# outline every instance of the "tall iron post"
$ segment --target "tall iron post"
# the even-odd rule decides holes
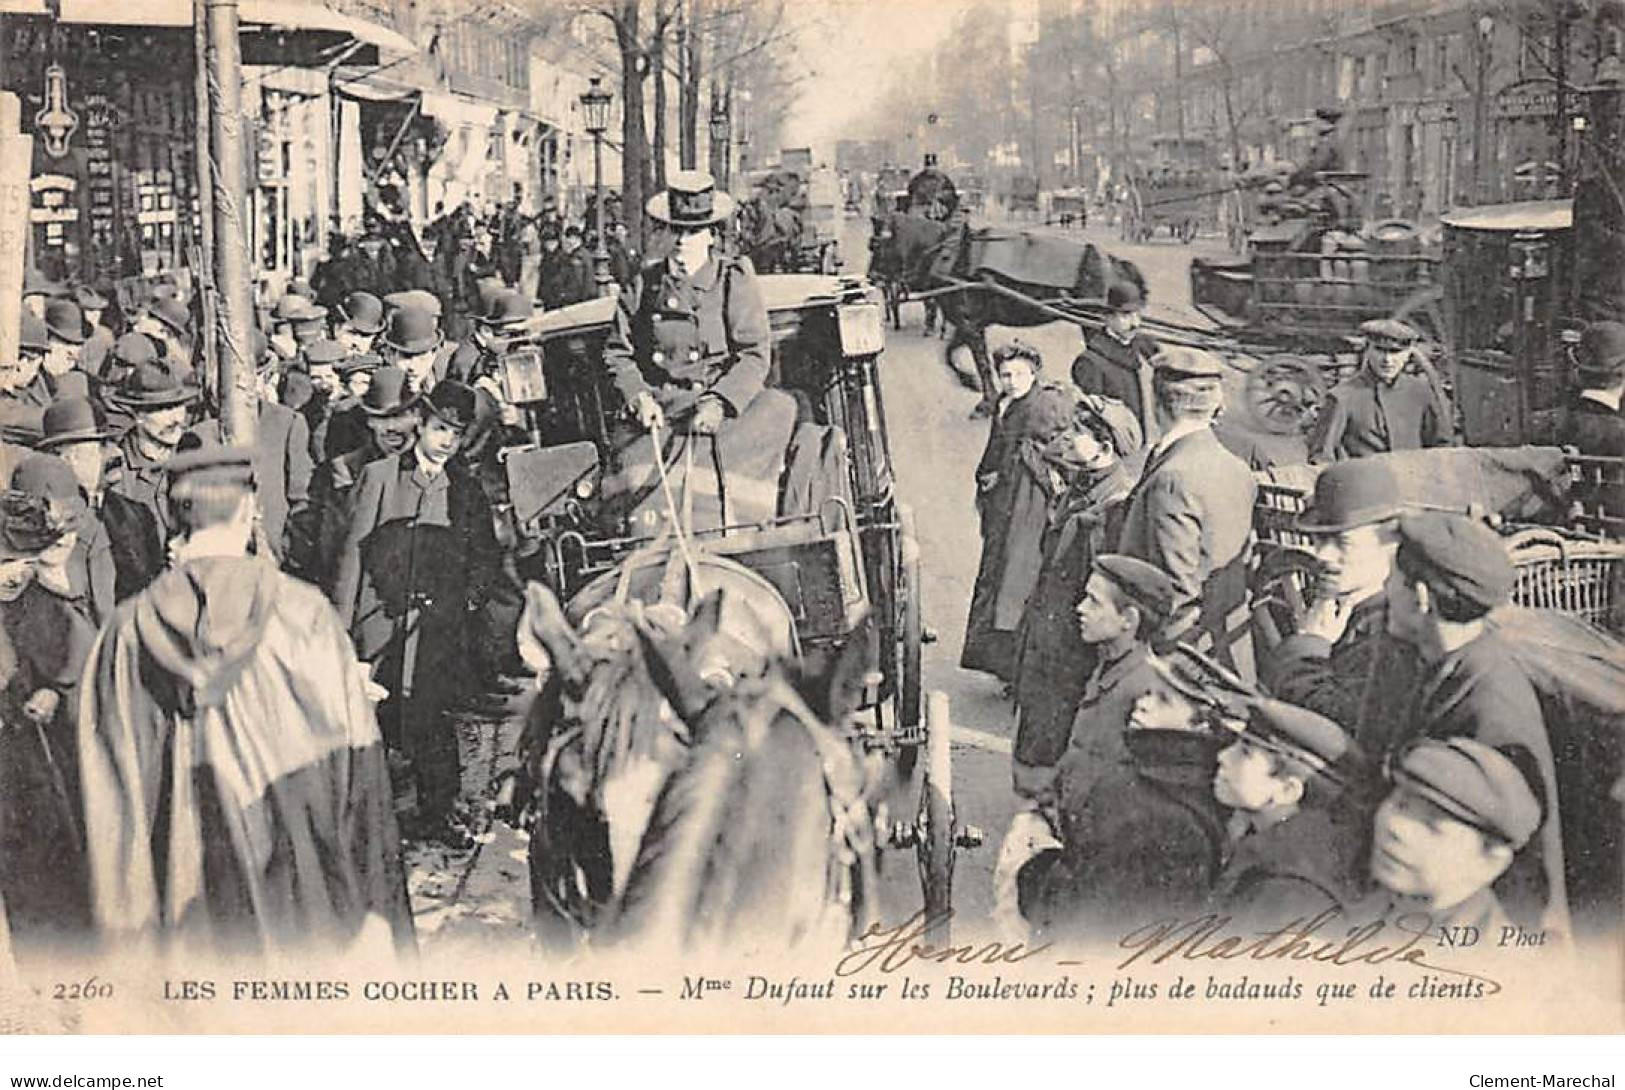
[[[248,258],[246,198],[247,164],[244,144],[238,0],[202,0],[207,15],[206,30],[212,200],[214,216],[213,270],[218,302],[217,343],[218,385],[223,433],[228,444],[249,445],[255,441],[258,401],[250,344],[253,321],[252,268]]]

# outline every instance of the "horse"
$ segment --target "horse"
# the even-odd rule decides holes
[[[660,565],[656,550],[589,585],[565,607],[541,584],[530,584],[519,636],[524,653],[542,666],[545,679],[531,707],[521,746],[520,793],[532,811],[529,863],[536,933],[543,946],[560,951],[593,947],[708,951],[750,936],[765,950],[839,949],[873,920],[877,868],[874,809],[884,779],[883,762],[861,755],[844,728],[862,699],[863,673],[876,627],[865,623],[823,677],[803,677],[795,668],[795,633],[788,609],[765,579],[728,559],[671,548]],[[700,582],[714,590],[685,607]]]
[[[959,217],[945,222],[900,212],[873,217],[870,276],[881,283],[894,328],[901,329],[900,303],[908,293],[934,291],[951,285],[948,277],[1014,289],[1034,301],[1074,299],[1102,299],[1112,283],[1131,281],[1145,298],[1145,277],[1133,262],[1110,255],[1091,244],[1072,241],[1077,257],[1066,289],[1024,280],[1018,273],[971,266],[971,249],[978,232],[967,228]],[[944,349],[944,361],[962,385],[983,395],[971,416],[989,416],[997,407],[999,391],[985,335],[990,325],[1024,328],[1056,321],[1054,315],[1030,303],[996,292],[968,286],[963,290],[946,292],[932,297],[952,331]],[[954,366],[954,354],[963,348],[970,352],[974,366],[973,374]]]

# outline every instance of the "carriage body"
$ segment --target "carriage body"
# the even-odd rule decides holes
[[[1164,136],[1151,139],[1148,153],[1136,158],[1125,172],[1124,201],[1119,213],[1119,235],[1127,242],[1144,242],[1153,239],[1160,228],[1166,228],[1170,237],[1189,244],[1200,231],[1217,229],[1220,217],[1220,198],[1225,183],[1213,150],[1205,139]]]
[[[760,276],[772,328],[773,352],[768,385],[796,398],[802,419],[844,438],[844,455],[832,459],[846,478],[818,511],[693,532],[694,549],[733,560],[760,576],[783,601],[794,621],[796,650],[807,669],[816,671],[841,652],[870,612],[879,635],[864,704],[876,711],[869,740],[879,747],[913,747],[921,740],[920,637],[918,552],[907,510],[900,505],[877,371],[883,345],[881,305],[873,288],[859,280],[809,274]],[[510,489],[512,526],[525,570],[566,601],[655,542],[643,528],[634,529],[597,495],[600,483],[616,464],[618,424],[625,412],[603,362],[603,349],[615,311],[613,300],[598,299],[544,314],[533,322],[531,345],[539,346],[547,399],[529,405],[532,442],[503,452]]]

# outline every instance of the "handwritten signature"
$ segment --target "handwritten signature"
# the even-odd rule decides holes
[[[1342,912],[1330,907],[1311,918],[1298,917],[1273,930],[1237,933],[1229,916],[1211,914],[1185,919],[1163,919],[1140,925],[1118,938],[1118,948],[1131,952],[1114,966],[1120,970],[1139,962],[1158,965],[1177,958],[1183,961],[1217,961],[1308,962],[1340,968],[1397,964],[1483,983],[1489,996],[1503,989],[1493,978],[1429,961],[1424,945],[1437,934],[1432,919],[1424,914],[1412,914],[1350,927],[1341,938],[1322,936],[1319,929],[1330,927]],[[989,942],[937,946],[926,937],[952,918],[952,910],[930,918],[920,911],[900,925],[872,923],[835,966],[835,976],[844,977],[871,970],[892,974],[912,963],[1003,966],[1019,964],[1051,952],[1054,943]]]

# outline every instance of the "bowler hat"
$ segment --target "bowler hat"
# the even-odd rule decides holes
[[[1114,281],[1107,289],[1106,304],[1109,309],[1118,312],[1138,311],[1144,307],[1145,303],[1144,295],[1138,285],[1130,280]]]
[[[39,554],[79,526],[89,508],[72,467],[55,455],[37,451],[23,458],[14,471],[8,489],[0,499],[0,548],[12,556],[31,556]]]
[[[115,360],[126,367],[133,367],[157,361],[159,357],[158,349],[149,336],[133,331],[124,334],[115,342],[112,353]]]
[[[1165,381],[1183,381],[1189,379],[1217,379],[1223,376],[1223,366],[1217,356],[1205,350],[1183,346],[1166,346],[1151,359],[1156,378]]]
[[[21,311],[20,324],[19,347],[44,352],[50,348],[49,336],[46,324],[29,309],[25,308]]]
[[[1599,380],[1610,383],[1625,374],[1625,324],[1612,321],[1598,321],[1588,325],[1582,334],[1577,357],[1582,379]]]
[[[475,423],[477,411],[477,397],[473,388],[455,380],[449,380],[437,384],[423,399],[422,403],[427,410],[444,422],[459,429],[466,429]]]
[[[346,324],[358,333],[373,335],[380,333],[384,328],[384,317],[383,302],[376,296],[366,291],[355,291],[347,296],[340,308],[340,312]]]
[[[433,350],[441,343],[441,335],[435,316],[424,310],[413,307],[404,307],[392,313],[386,333],[383,337],[383,344],[407,355],[416,355]]]
[[[428,313],[438,320],[443,312],[443,305],[439,297],[432,292],[422,289],[410,289],[387,294],[382,300],[386,306],[393,310],[404,309],[418,309]]]
[[[1396,517],[1403,509],[1398,478],[1388,464],[1375,458],[1359,458],[1335,463],[1322,471],[1317,477],[1311,502],[1298,517],[1296,529],[1308,533],[1335,533]]]
[[[108,440],[113,436],[105,427],[94,404],[86,397],[59,397],[43,411],[43,436],[36,446],[38,450],[49,451],[59,447],[82,442],[96,442]]]
[[[1455,737],[1445,740],[1423,739],[1404,752],[1391,773],[1396,786],[1410,789],[1455,819],[1500,839],[1516,849],[1525,845],[1542,824],[1542,807],[1528,779],[1513,760],[1496,749],[1467,737]]]
[[[122,407],[137,411],[161,409],[189,403],[199,396],[198,388],[185,383],[172,371],[161,363],[156,361],[137,365],[117,388],[110,399]]]
[[[1150,629],[1159,629],[1169,618],[1176,593],[1176,588],[1171,578],[1159,568],[1140,559],[1118,554],[1104,554],[1095,558],[1093,568],[1109,580],[1139,608],[1151,618]]]
[[[341,344],[331,339],[322,339],[313,342],[305,347],[304,354],[307,362],[314,366],[335,365],[345,359],[348,354],[347,349]]]
[[[74,298],[82,310],[104,310],[108,305],[108,300],[93,288],[85,285],[81,285],[74,290]]]
[[[668,175],[667,189],[651,198],[646,206],[648,214],[658,220],[679,227],[702,227],[721,222],[728,218],[734,210],[734,201],[728,194],[717,192],[714,179],[709,173],[697,170],[679,170]]]
[[[79,305],[71,298],[50,299],[45,306],[44,320],[49,334],[60,340],[73,344],[83,344],[89,333]]]
[[[1250,743],[1293,759],[1334,780],[1341,780],[1344,772],[1336,767],[1348,757],[1357,753],[1349,736],[1336,722],[1316,712],[1274,699],[1261,699],[1251,703],[1242,735]]]
[[[166,295],[154,301],[148,309],[149,315],[177,334],[184,335],[188,334],[191,315],[187,305],[177,297]]]
[[[374,373],[372,382],[361,402],[362,411],[368,416],[377,417],[393,416],[411,410],[417,404],[418,398],[413,390],[409,375],[403,369],[393,366],[381,366]]]
[[[483,324],[490,326],[515,326],[531,320],[534,315],[534,305],[524,293],[510,289],[495,292],[485,315],[478,319]]]
[[[1501,539],[1478,520],[1456,513],[1427,510],[1402,514],[1398,523],[1400,541],[1395,562],[1408,577],[1439,586],[1488,610],[1507,602],[1517,574]]]

